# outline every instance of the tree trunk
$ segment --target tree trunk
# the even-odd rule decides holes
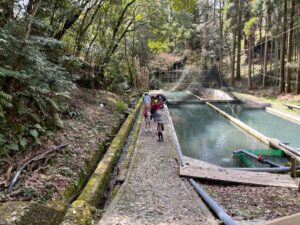
[[[300,41],[298,41],[298,61],[297,76],[297,81],[296,94],[300,94]]]
[[[26,28],[26,30],[24,40],[27,40],[29,37],[31,30],[32,23],[33,19],[37,12],[40,4],[41,2],[41,0],[37,0],[33,3],[30,14],[27,15],[29,15],[28,22]]]
[[[285,53],[286,49],[285,47],[286,37],[286,33],[287,15],[287,0],[284,0],[284,7],[283,16],[282,33],[281,43],[280,52],[280,91],[282,94],[285,90]]]
[[[32,7],[31,14],[27,15],[28,17],[28,23],[27,21],[25,32],[22,46],[22,50],[26,48],[27,44],[26,40],[27,41],[28,40],[31,30],[32,23],[33,19],[37,12],[39,7],[42,0],[38,0],[34,2],[34,6],[33,4]],[[25,62],[25,56],[22,54],[21,54],[16,61],[15,65],[13,69],[16,71],[20,71],[22,68]],[[16,81],[17,81],[15,77],[9,77],[8,80],[8,88],[10,92],[14,89]]]
[[[219,58],[219,71],[222,75],[222,69],[223,53],[223,24],[222,9],[223,11],[222,1],[220,0],[220,3],[219,8],[220,6],[219,12],[220,16],[219,14],[220,30],[220,41]]]
[[[241,50],[242,32],[242,12],[243,6],[242,4],[243,0],[238,0],[238,26],[237,43],[237,54],[236,75],[236,79],[239,80],[241,79]]]
[[[80,55],[82,48],[82,43],[81,45],[82,38],[85,34],[86,32],[92,24],[100,9],[102,5],[103,1],[104,0],[98,0],[100,1],[96,1],[91,7],[87,9],[85,13],[76,36],[75,41],[75,46],[74,51],[75,49],[75,55],[78,56]],[[94,10],[92,9],[96,6],[97,4],[97,6],[88,22],[87,22],[86,26],[85,23],[86,21],[90,11]]]
[[[51,15],[49,20],[50,22],[49,21],[50,26],[53,26],[54,21],[55,17],[56,10],[58,9],[60,0],[56,0],[54,4],[53,3],[53,7]]]
[[[57,32],[54,36],[55,39],[59,40],[63,37],[65,33],[69,28],[73,26],[73,25],[77,20],[80,16],[82,12],[82,9],[78,10],[76,12],[71,18],[67,19],[63,26],[63,28]]]
[[[252,90],[252,35],[249,36],[248,45],[248,89],[251,90]]]
[[[295,9],[295,0],[292,0],[291,5],[290,21],[289,25],[288,40],[288,49],[287,58],[287,62],[290,63],[292,62],[293,50],[293,29]],[[291,74],[292,72],[290,67],[288,67],[287,70],[286,88],[286,93],[290,93],[291,91]]]
[[[298,57],[298,61],[297,76],[297,81],[296,90],[296,94],[300,94],[300,39],[298,36],[298,50],[297,48],[298,54],[297,53]],[[300,16],[300,3],[298,6],[298,16]]]
[[[87,0],[83,2],[79,9],[74,10],[73,15],[65,21],[63,26],[62,29],[57,32],[54,36],[55,39],[60,40],[64,35],[67,30],[73,26],[78,19],[85,8],[89,1]]]
[[[260,62],[260,77],[263,72],[263,54],[264,52],[262,46],[262,22],[263,18],[264,17],[260,16],[259,29],[259,36],[260,52],[259,58]],[[267,44],[266,42],[265,45]]]
[[[279,57],[280,47],[280,43],[278,39],[275,39],[275,55],[274,70],[274,75],[276,79],[276,85],[279,85],[279,80],[280,80],[278,72],[279,62]]]
[[[263,87],[267,86],[266,85],[267,68],[268,64],[268,36],[266,31],[264,51],[264,61],[263,76]]]
[[[266,27],[267,27],[265,31],[265,41],[264,52],[264,56],[263,63],[264,61],[263,76],[263,87],[267,86],[266,85],[267,70],[268,64],[268,42],[269,28],[269,24],[270,20],[269,16],[269,12],[268,11],[266,18]]]
[[[233,35],[233,48],[232,59],[231,63],[232,63],[231,67],[232,65],[231,70],[231,83],[233,87],[235,83],[235,66],[236,60],[235,62],[236,54],[236,36],[237,30],[235,27]]]
[[[216,5],[216,0],[213,0],[213,21],[215,21],[215,17]]]

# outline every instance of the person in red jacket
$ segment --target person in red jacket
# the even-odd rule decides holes
[[[156,111],[160,108],[160,102],[159,104],[158,100],[154,100],[153,104],[152,105],[151,109],[152,119],[153,117],[155,122],[156,117],[155,119],[155,115]]]

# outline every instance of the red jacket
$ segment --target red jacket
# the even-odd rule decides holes
[[[155,113],[160,107],[160,103],[154,103],[152,106],[152,109]]]

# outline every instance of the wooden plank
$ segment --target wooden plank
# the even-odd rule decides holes
[[[199,160],[185,156],[184,157],[184,158],[188,166],[191,166],[203,168],[222,168],[218,166],[201,160]]]
[[[295,225],[300,224],[300,213],[298,213],[293,215],[280,218],[270,221],[267,222],[263,225]]]
[[[184,168],[180,168],[180,175],[183,176],[197,178],[212,180],[216,180],[221,181],[235,183],[252,184],[256,185],[269,186],[288,187],[298,189],[299,179],[294,179],[289,176],[290,175],[274,174],[262,172],[255,172],[241,171],[222,168],[203,168],[192,166]]]
[[[300,157],[292,152],[285,148],[279,144],[281,142],[277,139],[271,138],[269,140],[269,146],[275,148],[282,150],[284,152],[291,157],[295,158],[299,163],[300,161]]]
[[[288,104],[283,104],[290,109],[295,109],[300,110],[300,106],[296,105]]]

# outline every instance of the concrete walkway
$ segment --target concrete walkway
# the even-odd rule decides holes
[[[210,212],[188,182],[184,179],[179,177],[179,168],[175,146],[172,139],[172,132],[169,121],[165,120],[164,143],[157,143],[156,124],[152,124],[152,132],[147,134],[144,130],[144,123],[138,138],[135,151],[130,169],[126,180],[118,193],[104,214],[98,225],[145,225],[149,224],[153,225],[157,224],[164,225],[170,224],[175,225],[195,225],[201,224],[206,225],[215,224],[219,224],[218,222]],[[167,118],[166,113],[164,110],[164,118]]]
[[[271,101],[267,101],[266,99],[261,98],[248,94],[236,92],[234,92],[234,95],[240,99],[243,100],[248,100],[260,103],[268,103],[272,105],[268,106],[274,109],[282,112],[285,113],[289,114],[300,119],[300,111],[296,110],[291,110],[287,108],[287,107],[280,103],[279,102],[275,104],[275,103]]]

